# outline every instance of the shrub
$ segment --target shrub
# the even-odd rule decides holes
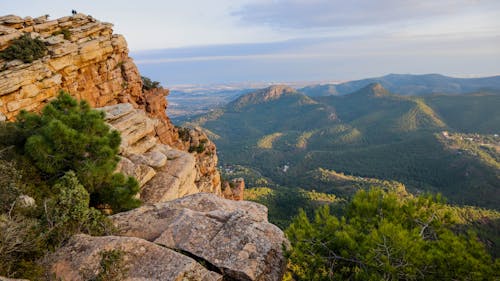
[[[14,276],[22,274],[24,273],[19,271],[19,263],[24,261],[25,265],[29,259],[42,249],[40,246],[42,239],[38,233],[39,229],[39,224],[37,220],[19,216],[11,216],[7,214],[0,214],[0,275],[7,276]]]
[[[89,270],[84,270],[83,274],[82,274],[85,279],[91,281],[120,281],[125,279],[127,274],[128,270],[125,264],[124,257],[124,251],[115,249],[116,250],[102,251],[101,250],[100,254],[101,259],[99,265],[99,270],[97,274],[96,274]]]
[[[91,109],[88,103],[84,101],[78,102],[65,92],[61,92],[59,96],[42,110],[42,114],[29,113],[24,111],[19,114],[15,123],[16,143],[25,154],[32,160],[34,165],[42,172],[47,180],[52,181],[60,177],[69,171],[74,171],[78,180],[90,194],[92,206],[97,206],[109,204],[120,210],[123,210],[139,206],[139,201],[133,197],[139,190],[137,182],[122,175],[117,177],[114,172],[119,159],[117,155],[121,139],[118,131],[111,131],[109,127],[104,121],[104,112]]]
[[[201,143],[197,146],[190,146],[189,150],[188,150],[190,153],[195,152],[200,153],[204,152],[205,148],[205,143]]]
[[[63,29],[53,32],[52,35],[58,35],[63,34],[63,38],[66,40],[70,40],[71,38],[71,33],[68,28],[63,28]]]
[[[82,232],[95,235],[101,235],[107,233],[110,226],[106,218],[94,208],[89,208],[90,196],[84,187],[80,184],[76,175],[73,171],[69,171],[53,185],[52,190],[55,196],[44,201],[44,213],[43,220],[46,227],[46,235],[48,240],[48,244],[53,247],[57,247],[63,242],[70,238],[73,234]]]
[[[182,127],[176,126],[176,127],[178,130],[179,138],[183,141],[185,142],[190,140],[189,128]]]
[[[37,38],[32,39],[30,33],[26,33],[17,39],[13,40],[12,44],[0,53],[0,58],[7,60],[12,60],[17,59],[21,60],[26,63],[30,63],[45,56],[47,52],[47,48],[44,42]]]
[[[141,76],[141,77],[143,84],[143,90],[149,90],[159,88],[161,88],[160,84],[161,83],[157,81],[153,81],[149,78],[144,76]]]

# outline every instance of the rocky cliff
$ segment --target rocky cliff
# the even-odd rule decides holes
[[[5,50],[13,40],[28,32],[32,38],[38,38],[44,42],[48,50],[45,56],[30,63],[24,63],[20,60],[7,61],[0,59],[0,120],[13,120],[21,110],[38,111],[62,89],[80,99],[85,99],[94,107],[102,107],[127,103],[121,109],[128,108],[123,117],[110,116],[110,122],[121,123],[113,126],[124,134],[126,145],[122,151],[123,161],[121,166],[127,174],[142,175],[141,184],[145,184],[150,179],[155,182],[152,170],[130,167],[128,160],[135,163],[141,162],[132,154],[145,153],[156,147],[148,156],[161,157],[158,151],[161,145],[168,147],[168,155],[177,154],[174,158],[183,160],[175,165],[185,164],[185,170],[192,170],[194,165],[195,172],[187,175],[181,171],[170,172],[170,177],[183,177],[180,184],[185,184],[184,191],[172,192],[162,200],[202,191],[220,194],[220,176],[216,168],[217,158],[215,145],[200,131],[176,128],[165,114],[168,90],[160,88],[144,91],[140,74],[132,59],[128,55],[127,43],[122,35],[113,34],[112,24],[101,22],[87,15],[78,14],[74,16],[51,20],[44,16],[36,18],[22,18],[12,15],[0,17],[0,51]],[[158,180],[165,180],[164,176],[156,170]],[[164,166],[152,167],[159,170]],[[175,182],[180,180],[169,180]]]
[[[79,99],[84,99],[104,113],[108,125],[121,132],[120,159],[117,169],[138,179],[141,187],[140,196],[145,205],[131,211],[110,217],[116,228],[115,236],[94,237],[81,234],[73,237],[60,248],[46,256],[42,262],[48,270],[47,280],[101,280],[105,265],[111,271],[115,280],[208,280],[276,281],[282,279],[286,263],[282,248],[289,245],[282,231],[267,221],[267,208],[256,203],[229,200],[221,198],[220,176],[216,168],[217,158],[215,145],[200,130],[174,127],[165,113],[168,90],[161,88],[144,91],[141,77],[128,52],[125,38],[112,32],[112,24],[100,22],[89,16],[80,14],[51,21],[47,17],[23,18],[15,16],[0,17],[0,51],[5,50],[13,40],[27,33],[33,38],[39,38],[49,48],[46,55],[29,63],[18,60],[0,60],[0,121],[13,120],[21,110],[38,111],[62,89]],[[244,184],[241,180],[228,197],[241,201]]]

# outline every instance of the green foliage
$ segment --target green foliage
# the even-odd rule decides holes
[[[67,28],[63,28],[59,30],[52,33],[52,35],[58,35],[63,34],[63,38],[66,40],[70,40],[71,38],[71,33],[69,29]]]
[[[41,246],[42,238],[38,233],[40,226],[38,221],[34,219],[13,214],[4,213],[0,215],[0,254],[0,275],[5,276],[19,276],[25,274],[26,268],[19,268],[22,262],[25,266],[32,262],[33,256],[37,256],[41,251]],[[29,267],[33,268],[34,266]]]
[[[0,59],[10,60],[19,59],[26,63],[30,63],[45,56],[47,52],[47,48],[44,42],[37,38],[33,39],[29,33],[27,33],[12,41],[11,45],[4,50],[0,52]]]
[[[79,181],[90,194],[92,206],[111,205],[118,210],[124,210],[137,207],[139,202],[133,197],[138,191],[138,184],[134,179],[114,174],[118,159],[117,155],[121,139],[117,131],[111,131],[104,121],[104,113],[91,109],[88,103],[84,101],[78,102],[67,93],[61,92],[57,99],[48,104],[42,111],[40,115],[23,111],[17,118],[14,131],[17,136],[15,144],[20,147],[47,179],[56,179],[69,171],[74,171]]]
[[[161,82],[151,80],[150,78],[143,76],[141,76],[141,77],[143,84],[143,90],[149,90],[154,89],[161,88],[160,83]]]
[[[71,171],[64,172],[60,178],[57,173],[50,177],[35,166],[29,155],[22,155],[24,148],[23,144],[29,135],[21,127],[3,124],[0,128],[0,135],[6,136],[0,145],[0,253],[0,276],[41,280],[44,273],[43,267],[37,262],[49,251],[57,248],[75,233],[86,233],[92,235],[109,235],[114,229],[112,223],[99,210],[89,207],[90,197],[88,192],[80,182],[75,172]],[[117,209],[122,206],[130,207],[130,201],[125,200],[116,192],[112,194]],[[136,184],[134,179],[128,179],[120,174],[112,176],[114,186],[123,185],[129,181]],[[18,144],[17,148],[10,144]],[[130,186],[124,189],[131,190]],[[5,146],[6,141],[10,146]]]
[[[220,162],[227,166],[240,165],[257,172],[271,184],[315,190],[342,196],[351,196],[357,189],[373,185],[368,179],[377,179],[390,185],[395,181],[402,183],[412,192],[442,192],[451,202],[498,209],[500,171],[492,160],[500,159],[500,155],[494,146],[467,148],[471,153],[465,153],[452,149],[436,136],[445,130],[474,131],[493,134],[499,131],[500,111],[496,110],[500,95],[484,94],[457,96],[436,96],[416,97],[379,94],[374,89],[365,89],[356,93],[343,96],[318,97],[313,100],[299,93],[284,95],[277,99],[252,101],[256,94],[244,96],[220,109],[195,118],[190,124],[194,126],[203,126],[213,137],[218,149]],[[333,180],[329,177],[318,176],[319,168],[348,176],[353,180]],[[288,170],[284,171],[284,165],[290,166]]]
[[[281,228],[284,229],[290,224],[293,218],[299,214],[299,210],[305,210],[311,217],[315,208],[319,205],[329,204],[329,205],[338,203],[339,201],[335,196],[327,194],[315,192],[316,191],[311,192],[296,188],[276,187],[274,189],[261,187],[259,188],[255,188],[245,189],[244,194],[245,200],[253,201],[265,205],[268,209],[268,213],[269,221]]]
[[[93,208],[89,208],[90,197],[87,191],[79,182],[74,172],[69,171],[52,186],[52,192],[56,195],[44,201],[44,211],[43,219],[46,226],[48,243],[56,247],[71,237],[73,234],[82,232],[97,235],[101,235],[108,232],[111,227],[104,216],[100,212]]]
[[[116,173],[112,175],[111,179],[102,186],[96,193],[94,197],[95,203],[93,203],[97,205],[102,202],[102,198],[106,198],[105,204],[109,205],[114,212],[120,212],[132,209],[139,207],[141,203],[139,199],[135,198],[135,195],[140,191],[138,183],[136,179],[132,177],[128,177],[120,173]]]
[[[190,140],[189,128],[182,127],[176,126],[177,130],[178,130],[179,138],[183,141],[185,142]]]
[[[205,143],[201,142],[198,146],[190,146],[189,150],[187,150],[191,153],[193,152],[202,153],[205,149]]]
[[[90,281],[120,281],[125,279],[127,275],[128,270],[125,264],[124,256],[125,252],[121,250],[115,249],[114,250],[104,251],[99,252],[101,258],[97,275],[92,272],[83,272],[84,278]]]
[[[493,280],[499,277],[500,262],[492,259],[473,233],[457,234],[451,230],[456,222],[439,197],[423,196],[414,197],[402,196],[395,192],[386,192],[379,189],[368,191],[360,190],[345,208],[345,216],[332,216],[327,205],[318,209],[313,220],[309,219],[304,212],[300,213],[286,231],[293,248],[289,252],[290,270],[295,280]]]

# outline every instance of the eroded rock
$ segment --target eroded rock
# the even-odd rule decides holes
[[[138,237],[174,249],[182,250],[207,261],[221,270],[224,275],[237,280],[281,280],[285,269],[285,260],[282,247],[288,243],[282,231],[267,221],[267,208],[259,204],[251,202],[226,200],[209,193],[199,193],[168,202],[145,206],[131,211],[112,216],[112,220],[119,230],[119,235]]]
[[[125,276],[124,280],[178,280],[221,281],[223,277],[219,274],[208,270],[194,260],[186,256],[151,242],[141,239],[129,237],[118,237],[114,236],[94,237],[83,235],[76,235],[64,246],[48,257],[47,262],[51,271],[57,280],[68,281],[80,281],[88,280],[100,273],[101,271],[100,267],[101,255],[104,251],[120,251],[123,255],[123,271]]]

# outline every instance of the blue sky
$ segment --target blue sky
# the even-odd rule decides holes
[[[194,83],[213,83],[255,81],[290,81],[347,80],[383,75],[389,73],[439,73],[455,76],[483,76],[500,74],[500,1],[496,0],[343,0],[213,0],[155,1],[151,0],[133,1],[121,0],[55,1],[23,0],[10,1],[2,0],[0,4],[1,14],[15,14],[23,16],[36,16],[49,13],[52,18],[68,15],[72,9],[91,15],[101,20],[115,23],[115,32],[125,34],[131,53],[142,73],[166,85]]]

